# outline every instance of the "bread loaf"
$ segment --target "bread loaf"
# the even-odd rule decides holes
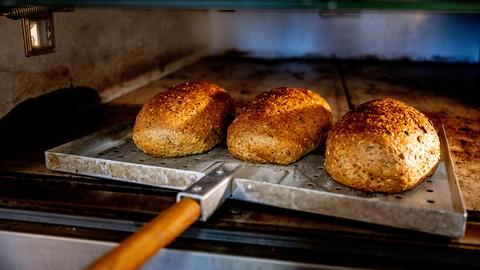
[[[232,98],[225,90],[214,84],[206,82],[190,82],[170,87],[167,91],[159,93],[144,104],[136,118],[133,133],[133,141],[140,150],[152,155],[162,157],[176,157],[205,152],[212,148],[221,141],[227,126],[233,115],[234,105]]]
[[[228,149],[233,156],[239,159],[255,163],[269,163],[286,165],[294,162],[317,147],[322,141],[327,131],[331,126],[332,113],[329,104],[319,95],[307,89],[282,87],[274,89],[260,94],[252,100],[234,120],[228,129],[227,140]]]
[[[397,100],[387,98],[375,100],[362,104],[354,111],[349,112],[343,116],[339,122],[334,125],[328,136],[326,150],[325,168],[332,178],[344,185],[365,191],[393,193],[409,190],[417,185],[434,172],[440,158],[440,145],[438,136],[430,120],[424,115],[414,108]]]

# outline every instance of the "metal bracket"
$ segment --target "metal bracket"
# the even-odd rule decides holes
[[[186,197],[191,198],[199,202],[201,209],[200,221],[206,221],[225,200],[231,195],[232,191],[231,181],[233,174],[239,166],[238,164],[219,162],[213,165],[211,170],[207,174],[185,190],[177,194],[177,202]]]
[[[5,16],[11,19],[17,20],[18,19],[33,17],[49,14],[53,12],[73,12],[75,8],[71,7],[48,6],[30,5],[16,5],[12,2],[13,6],[9,6],[0,8],[0,15]]]

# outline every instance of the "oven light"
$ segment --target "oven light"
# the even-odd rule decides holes
[[[27,57],[42,54],[51,53],[55,51],[55,43],[53,14],[49,13],[47,14],[32,17],[22,18],[22,24],[24,39],[25,54]]]

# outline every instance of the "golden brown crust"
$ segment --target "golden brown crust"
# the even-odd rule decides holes
[[[414,108],[397,100],[387,98],[374,100],[361,105],[354,111],[349,112],[343,116],[341,120],[334,125],[328,136],[326,152],[325,168],[332,178],[340,183],[350,187],[367,191],[394,193],[411,189],[417,185],[434,172],[440,158],[440,145],[438,136],[430,120],[424,115]]]
[[[259,95],[243,108],[228,129],[227,143],[230,153],[237,158],[255,163],[290,164],[317,147],[330,127],[332,118],[331,109],[327,102],[319,95],[307,89],[282,87],[270,90]]]
[[[151,155],[163,157],[176,157],[205,152],[212,148],[221,141],[228,123],[234,111],[233,100],[225,90],[214,84],[206,82],[190,82],[171,87],[166,91],[158,94],[144,104],[136,119],[133,131],[133,140],[138,148]]]

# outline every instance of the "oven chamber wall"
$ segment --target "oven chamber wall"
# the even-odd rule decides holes
[[[279,58],[294,58],[315,57],[347,59],[369,59],[456,62],[479,63],[480,55],[480,16],[473,14],[448,14],[421,12],[345,12],[291,11],[223,11],[114,9],[89,9],[81,8],[69,13],[55,13],[56,53],[26,58],[24,54],[20,22],[0,16],[0,51],[0,117],[4,116],[13,108],[24,100],[58,89],[73,86],[84,86],[96,89],[104,102],[133,90],[204,56],[222,54],[228,51],[237,51],[256,57]]]

